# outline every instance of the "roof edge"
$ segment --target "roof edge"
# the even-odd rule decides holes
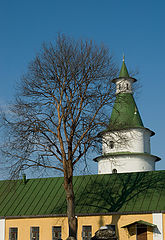
[[[140,220],[136,221],[135,221],[129,224],[123,226],[120,228],[127,228],[132,225],[139,224],[141,224],[152,227],[156,227],[158,226],[154,224],[146,221]]]
[[[162,211],[158,210],[159,211],[155,210],[151,210],[149,211],[133,211],[127,212],[129,211],[117,212],[109,212],[103,213],[105,212],[99,213],[76,213],[74,214],[78,217],[85,216],[98,216],[103,215],[101,216],[106,215],[120,215],[143,214],[161,213],[165,213],[165,210],[160,210]],[[0,216],[0,219],[10,219],[27,218],[40,218],[57,217],[67,217],[67,214],[49,214],[47,215],[31,215],[15,216]]]
[[[119,77],[117,78],[112,79],[112,82],[115,83],[116,83],[116,81],[124,79],[125,80],[129,80],[129,79],[133,81],[131,82],[136,82],[138,80],[132,77]]]
[[[99,133],[99,136],[101,136],[105,133],[117,131],[123,131],[121,130],[125,131],[123,130],[135,129],[139,129],[137,128],[142,129],[144,129],[150,132],[151,132],[151,136],[154,136],[155,134],[156,133],[148,128],[140,126],[136,126],[138,127],[132,127],[118,128],[111,129],[109,130],[107,129]]]
[[[110,156],[115,157],[121,156],[124,155],[122,156],[133,155],[141,155],[150,156],[156,158],[155,161],[156,162],[161,160],[161,158],[157,156],[147,153],[132,152],[113,152],[115,153],[111,153],[103,155],[102,155],[93,159],[93,161],[98,162],[99,159],[103,158],[112,157]]]

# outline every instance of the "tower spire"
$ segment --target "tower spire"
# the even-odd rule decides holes
[[[119,77],[129,77],[129,75],[125,62],[125,57],[123,53],[123,61],[122,66],[120,72]]]
[[[125,62],[125,56],[123,52],[123,62]]]
[[[138,81],[134,78],[130,77],[125,63],[125,56],[123,53],[123,58],[122,65],[119,76],[118,78],[112,80],[112,82],[116,84],[116,94],[123,93],[133,93],[132,88],[132,83],[135,83],[133,82]]]

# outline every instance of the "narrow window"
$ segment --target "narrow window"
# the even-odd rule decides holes
[[[33,240],[39,240],[39,227],[31,227],[31,234],[29,235],[31,235],[30,239]]]
[[[129,84],[127,82],[126,86],[126,89],[129,90]]]
[[[82,229],[82,239],[85,240],[90,240],[92,236],[92,226],[83,226]]]
[[[121,84],[119,84],[119,90],[121,90]]]
[[[60,240],[61,238],[61,226],[53,226],[52,229],[52,240]]]
[[[137,238],[135,239],[140,240],[147,240],[147,226],[142,224],[138,224],[137,227],[137,232],[136,230],[137,234]]]
[[[114,147],[114,142],[113,141],[109,141],[109,146],[112,150]]]
[[[17,239],[18,235],[18,228],[9,228],[9,240],[17,240],[18,238]]]

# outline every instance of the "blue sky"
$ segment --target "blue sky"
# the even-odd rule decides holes
[[[0,80],[1,84],[0,89],[0,104],[4,105],[11,101],[15,92],[15,84],[26,70],[29,63],[40,49],[42,43],[52,41],[56,38],[58,32],[64,33],[77,39],[81,38],[93,39],[98,43],[102,42],[108,47],[115,57],[115,58],[120,67],[122,63],[122,56],[124,52],[128,69],[138,69],[139,73],[138,78],[142,86],[136,99],[137,104],[145,127],[155,131],[156,135],[151,140],[151,145],[152,153],[161,157],[162,159],[157,165],[156,169],[165,169],[165,105],[165,79],[164,75],[165,63],[165,1],[161,0],[157,1],[152,0],[148,1],[136,0],[71,0],[14,0],[0,0]],[[96,164],[91,166],[96,172]]]

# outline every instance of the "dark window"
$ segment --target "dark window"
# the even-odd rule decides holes
[[[119,84],[119,90],[121,90],[121,84]]]
[[[9,240],[17,240],[18,234],[18,228],[9,228]]]
[[[142,224],[138,224],[137,227],[137,238],[135,239],[140,240],[147,240],[147,226]]]
[[[52,229],[52,240],[60,240],[61,238],[61,226],[53,226]]]
[[[112,172],[113,173],[117,173],[117,169],[113,169]],[[114,224],[114,226],[115,226],[115,225]]]
[[[114,142],[113,141],[109,141],[109,146],[112,150],[114,147]]]
[[[39,240],[39,227],[31,227],[31,235],[30,239],[33,240]]]
[[[90,240],[92,235],[92,226],[83,226],[82,229],[82,239],[85,240]]]
[[[129,84],[127,82],[126,86],[126,89],[129,90]]]

